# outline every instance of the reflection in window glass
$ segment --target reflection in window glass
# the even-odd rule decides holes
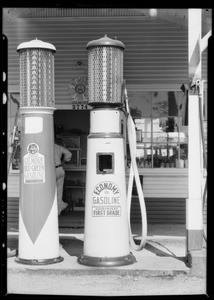
[[[144,142],[150,142],[151,144],[151,133],[149,133],[143,132],[142,135],[142,142],[146,143]]]
[[[177,92],[178,98],[179,99],[178,114],[181,119],[182,124],[180,125],[184,126],[188,126],[188,95],[187,93]]]
[[[152,167],[152,148],[151,143],[140,143],[142,144],[137,144],[136,154],[136,158],[137,164],[139,167]],[[129,147],[127,147],[127,162],[128,166],[130,166],[131,160],[130,154]]]
[[[163,132],[153,132],[153,144],[158,142],[160,143],[167,142],[167,135],[168,137],[167,133]]]
[[[153,162],[154,167],[169,167],[174,168],[176,166],[177,152],[178,152],[177,147],[178,149],[177,144],[173,143],[175,144],[163,143],[161,144],[159,143],[155,143],[153,147],[155,150],[155,155],[154,153],[153,158],[154,164]]]
[[[151,118],[143,118],[141,119],[135,119],[136,128],[139,129],[141,129],[143,133],[144,132],[151,132]]]
[[[188,163],[188,149],[187,145],[188,129],[187,125],[188,121],[187,100],[187,95],[182,92],[166,91],[162,91],[160,92],[136,92],[131,93],[131,113],[136,126],[137,150],[137,155],[136,159],[139,167],[172,167],[170,168],[179,167],[187,167]]]
[[[171,116],[178,116],[179,99],[177,96],[177,92],[170,91],[167,93],[168,99],[168,114],[169,118]]]
[[[137,145],[136,153],[136,157],[137,165],[140,167],[152,167],[152,150],[151,143],[142,143]],[[128,152],[128,161],[130,165],[130,159],[129,150]]]
[[[152,94],[152,117],[167,117],[168,115],[168,101],[167,92],[155,92],[153,93]]]
[[[163,91],[165,92],[154,92],[152,96],[152,116],[155,117],[163,117],[174,116],[178,116],[179,98],[176,92],[171,91],[167,92]]]
[[[143,118],[141,119],[135,119],[136,131],[137,138],[137,142],[151,142],[151,118]]]
[[[188,137],[187,139],[188,135],[187,131],[188,129],[187,128],[183,129],[184,128],[180,127],[180,130],[183,130],[179,132],[179,137],[180,143],[187,143],[188,141]]]
[[[136,92],[128,92],[129,102],[130,109],[132,117],[134,118],[151,117],[152,103],[152,93],[150,92],[134,91]]]

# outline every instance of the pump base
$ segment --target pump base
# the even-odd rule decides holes
[[[129,255],[118,257],[94,257],[83,255],[79,257],[78,258],[78,263],[82,264],[82,265],[98,267],[106,267],[119,266],[128,265],[133,263],[136,262],[136,259],[132,253],[129,254]]]
[[[64,258],[60,256],[55,258],[49,259],[24,259],[17,257],[15,259],[16,262],[19,263],[30,265],[42,265],[53,264],[63,261],[64,259]]]

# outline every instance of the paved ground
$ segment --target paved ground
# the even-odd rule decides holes
[[[91,295],[98,296],[118,296],[151,295],[201,295],[206,293],[206,282],[205,278],[190,277],[186,275],[181,274],[174,276],[153,276],[127,275],[85,275],[73,276],[65,272],[56,272],[55,274],[47,272],[44,272],[42,276],[35,271],[20,274],[14,271],[8,273],[8,285],[10,293],[24,294],[61,295],[82,295],[87,296]]]
[[[57,264],[42,266],[30,266],[16,263],[13,257],[8,258],[8,293],[27,294],[74,295],[101,295],[106,296],[121,295],[153,295],[206,294],[206,277],[191,276],[191,270],[187,267],[185,259],[186,255],[185,225],[149,225],[147,241],[145,248],[141,251],[134,251],[130,249],[136,258],[137,262],[131,265],[118,267],[101,268],[99,267],[89,267],[78,264],[77,257],[81,255],[83,250],[84,233],[82,228],[72,229],[60,229],[60,255],[64,257],[63,261]],[[8,245],[13,249],[17,249],[18,236],[16,232],[10,232],[8,236]],[[133,226],[133,232],[138,240],[140,235],[140,230],[139,226]],[[206,252],[206,243],[203,250]]]

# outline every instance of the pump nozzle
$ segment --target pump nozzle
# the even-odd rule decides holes
[[[125,110],[126,114],[130,114],[130,110],[128,102],[128,97],[126,85],[125,79],[123,82],[122,89],[122,93],[124,97],[124,102]]]

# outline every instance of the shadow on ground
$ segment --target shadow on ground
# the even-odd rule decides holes
[[[80,256],[83,252],[83,241],[74,237],[70,238],[60,238],[60,243],[63,247],[66,252],[71,256],[76,256],[76,257]],[[145,246],[145,250],[146,250],[155,255],[161,257],[172,257],[181,261],[185,262],[185,257],[180,257],[175,255],[170,249],[166,247],[162,244],[158,242],[152,242],[157,244],[157,247],[153,245],[148,241]],[[17,250],[18,248],[18,238],[17,236],[13,236],[8,238],[7,242],[7,246],[11,251],[13,250]],[[135,240],[136,245],[137,244],[141,243],[140,242],[139,240]],[[162,249],[159,248],[161,247]]]
[[[71,256],[77,256],[77,257],[83,253],[83,241],[75,238],[69,239],[62,238],[64,239],[60,239],[60,243],[61,243],[65,251]],[[148,242],[147,242],[144,249],[157,256],[162,257],[170,257],[174,258],[183,262],[185,262],[185,257],[181,257],[177,256],[171,251],[166,247],[160,243],[157,243],[157,247],[156,247]],[[162,249],[163,247],[163,250],[159,249],[161,245]],[[136,244],[140,242],[138,241],[136,241]]]
[[[72,238],[67,239],[63,238],[62,240],[60,237],[60,243],[63,247],[64,250],[71,256],[76,256],[76,257],[80,256],[83,252],[83,241],[76,238]]]
[[[172,257],[183,262],[186,262],[186,258],[185,257],[181,257],[177,256],[171,251],[166,247],[162,245],[159,242],[158,245],[159,245],[167,251],[167,252],[164,251],[152,245],[148,242],[147,242],[145,246],[145,249],[156,255],[160,257]]]

